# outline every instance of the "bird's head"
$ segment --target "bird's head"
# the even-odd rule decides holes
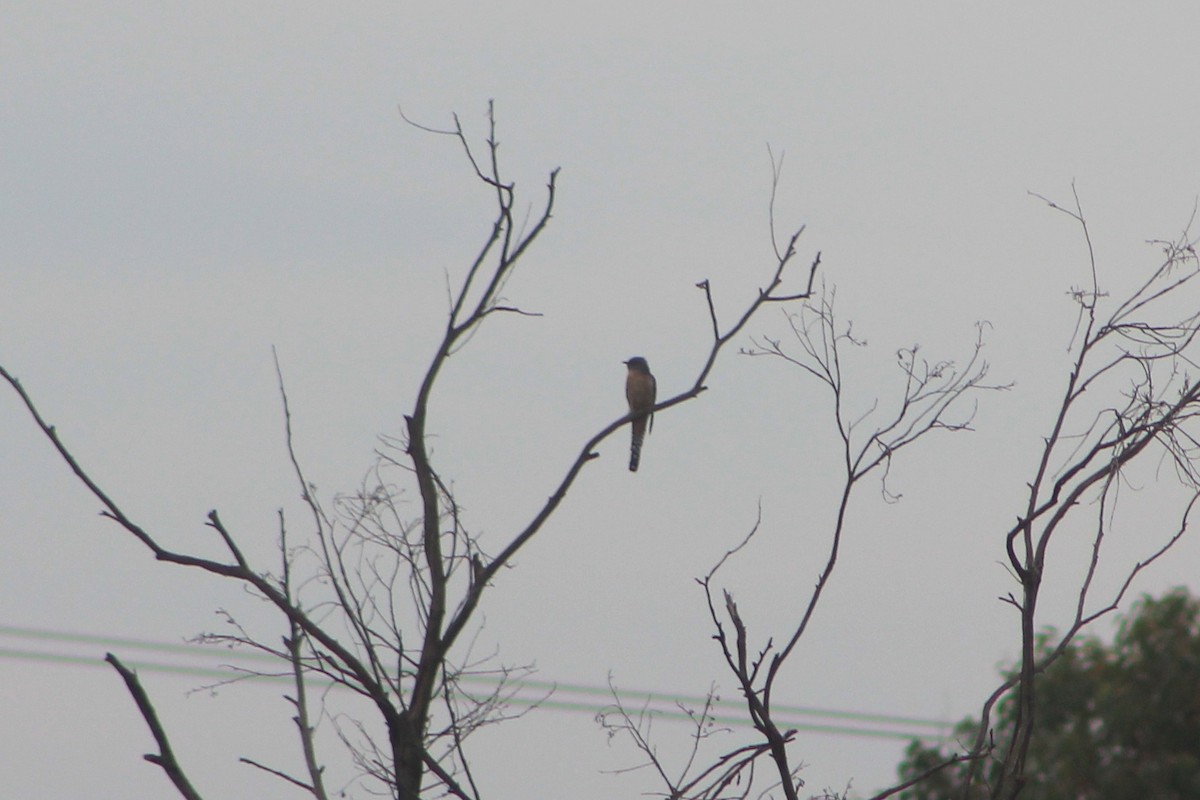
[[[649,369],[648,364],[645,358],[639,356],[637,357],[633,357],[623,362],[631,371],[635,371],[649,373]]]

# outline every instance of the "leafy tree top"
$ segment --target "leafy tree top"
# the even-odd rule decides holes
[[[1111,646],[1093,635],[1077,638],[1037,679],[1037,722],[1028,758],[1023,800],[1115,800],[1134,797],[1153,797],[1162,800],[1200,797],[1200,628],[1200,601],[1181,586],[1156,599],[1145,596],[1121,619]],[[971,765],[959,762],[900,794],[902,800],[941,800],[964,797],[963,785]],[[903,780],[913,777],[950,758],[958,744],[937,747],[914,740],[898,770]],[[998,750],[1006,745],[1017,705],[1012,693],[999,706],[993,738]],[[969,800],[985,800],[996,778],[997,753],[984,765],[965,796]],[[973,741],[980,722],[969,717],[955,726],[955,743]],[[1039,661],[1053,650],[1059,637],[1050,629],[1038,638]]]

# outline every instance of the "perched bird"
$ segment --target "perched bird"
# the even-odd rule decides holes
[[[631,426],[632,433],[629,471],[637,471],[644,437],[648,429],[652,429],[653,414],[649,413],[656,401],[656,381],[649,369],[646,359],[642,357],[634,357],[623,362],[628,368],[626,383],[626,395],[632,419]]]

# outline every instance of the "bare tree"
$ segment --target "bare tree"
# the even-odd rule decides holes
[[[846,406],[848,394],[843,368],[844,348],[865,346],[835,315],[833,291],[829,291],[788,318],[797,351],[793,352],[777,339],[765,339],[747,353],[780,359],[808,373],[828,389],[832,402],[832,419],[840,444],[841,487],[834,516],[827,559],[799,619],[778,648],[773,637],[756,646],[751,639],[732,592],[723,589],[720,603],[714,596],[714,580],[722,566],[748,543],[753,533],[734,549],[726,553],[700,582],[705,594],[708,611],[723,658],[745,700],[751,725],[766,739],[784,797],[797,800],[802,785],[797,760],[788,752],[788,741],[795,731],[782,730],[773,717],[774,689],[780,674],[805,634],[835,570],[852,498],[868,476],[880,472],[882,491],[888,496],[886,477],[893,460],[904,450],[935,431],[970,431],[975,407],[961,408],[972,394],[1007,387],[984,382],[989,368],[982,356],[984,326],[980,325],[972,352],[963,364],[925,360],[916,346],[897,351],[897,364],[902,376],[902,390],[892,403],[877,400],[865,414],[852,418]]]
[[[0,369],[60,456],[103,507],[102,514],[143,544],[158,560],[203,571],[241,583],[280,613],[285,631],[277,645],[252,636],[229,617],[235,632],[206,637],[211,641],[251,648],[273,655],[294,683],[293,708],[304,772],[300,776],[246,757],[243,762],[268,772],[321,800],[329,797],[314,732],[319,717],[310,704],[309,681],[318,677],[349,690],[372,708],[375,721],[345,717],[332,720],[371,791],[407,800],[440,795],[472,800],[482,795],[465,746],[473,731],[511,716],[506,703],[525,669],[496,664],[490,656],[473,654],[469,632],[479,625],[477,612],[488,587],[549,521],[604,440],[630,421],[629,415],[610,421],[584,443],[540,509],[520,528],[510,532],[497,553],[486,552],[464,522],[448,479],[441,474],[429,449],[429,419],[437,381],[449,357],[467,343],[489,316],[535,316],[502,299],[504,284],[552,219],[558,170],[550,172],[543,208],[527,226],[513,214],[519,200],[515,185],[501,175],[493,112],[489,106],[489,131],[482,157],[478,157],[456,116],[452,129],[419,128],[456,141],[480,184],[495,200],[495,213],[489,233],[451,291],[446,323],[399,438],[384,438],[374,470],[357,493],[340,496],[327,509],[306,477],[293,443],[292,416],[281,370],[279,376],[290,461],[312,529],[298,541],[279,514],[280,573],[276,575],[248,562],[235,535],[213,510],[206,521],[227,553],[222,561],[172,550],[130,516],[77,459],[11,371]],[[712,343],[690,386],[656,404],[657,413],[699,397],[721,351],[763,306],[810,297],[820,261],[818,253],[795,291],[783,291],[785,271],[795,256],[800,229],[791,236],[755,296],[729,326],[720,325],[708,281],[700,282],[712,327]],[[108,659],[125,682],[161,751],[146,758],[161,767],[184,797],[197,798],[135,673],[110,654]],[[496,678],[494,691],[480,695],[465,688],[464,678],[483,672]],[[420,511],[410,512],[399,497],[400,487],[416,484]]]
[[[925,360],[916,346],[897,351],[902,390],[892,403],[875,402],[867,413],[852,417],[846,407],[849,394],[843,369],[845,349],[865,346],[834,314],[834,291],[824,291],[787,318],[797,352],[776,339],[764,338],[744,353],[780,359],[812,375],[829,390],[833,424],[838,434],[842,473],[827,559],[806,605],[778,648],[774,636],[756,645],[731,590],[717,590],[716,577],[730,559],[740,556],[759,530],[762,515],[738,544],[723,554],[705,576],[698,578],[722,658],[745,704],[747,719],[759,738],[720,752],[705,762],[695,756],[700,743],[727,729],[714,727],[710,701],[701,709],[688,711],[695,721],[691,752],[682,769],[673,772],[665,765],[649,735],[649,715],[631,713],[614,691],[615,705],[599,719],[610,735],[625,734],[645,759],[643,765],[658,775],[665,797],[682,800],[712,800],[761,796],[778,789],[788,800],[798,800],[804,782],[800,775],[803,763],[789,750],[797,731],[782,728],[774,716],[775,685],[812,621],[823,593],[834,574],[851,500],[868,476],[879,472],[885,497],[889,497],[885,478],[894,458],[911,445],[937,431],[955,432],[970,430],[975,407],[965,402],[974,394],[1008,387],[984,382],[989,368],[982,356],[984,325],[978,326],[978,336],[965,364]],[[755,784],[755,762],[764,756],[774,765],[765,786]],[[821,797],[837,798],[838,794],[826,791]]]
[[[1019,613],[1020,666],[985,699],[972,740],[958,743],[960,752],[897,788],[907,788],[955,763],[968,762],[939,780],[936,797],[946,796],[946,786],[957,785],[956,796],[965,800],[1018,798],[1027,782],[1027,761],[1037,724],[1038,677],[1067,651],[1084,628],[1118,608],[1138,574],[1173,548],[1185,534],[1200,496],[1194,417],[1200,409],[1200,397],[1192,371],[1200,315],[1186,290],[1200,270],[1188,225],[1176,240],[1151,242],[1162,250],[1162,259],[1145,281],[1122,299],[1113,299],[1103,289],[1088,227],[1077,194],[1070,209],[1045,201],[1077,223],[1087,248],[1090,279],[1087,287],[1070,291],[1079,313],[1070,345],[1068,373],[1027,487],[1028,497],[1016,521],[1002,536],[1007,563],[1018,589],[1001,599]],[[1139,526],[1139,538],[1153,541],[1133,565],[1115,565],[1114,588],[1102,592],[1096,588],[1103,546],[1116,524],[1115,510],[1143,501],[1143,491],[1121,493],[1122,487],[1134,487],[1145,471],[1171,495],[1166,505],[1161,491],[1155,493],[1154,517],[1174,517],[1164,531],[1158,519],[1150,526]],[[1073,597],[1074,611],[1067,620],[1049,620],[1038,602],[1050,576]],[[1050,543],[1082,535],[1091,538],[1085,563],[1050,556]],[[997,729],[991,719],[1000,702],[1008,704]],[[931,797],[918,788],[906,796]]]
[[[1050,207],[1066,214],[1078,224],[1087,247],[1090,282],[1086,288],[1071,291],[1079,313],[1072,349],[1072,361],[1063,394],[1031,481],[1026,508],[1004,537],[1008,560],[1021,589],[1006,599],[1020,612],[1021,668],[1015,682],[1017,713],[1011,740],[1003,745],[998,779],[990,789],[990,796],[1006,800],[1021,793],[1026,758],[1036,719],[1036,676],[1058,658],[1081,628],[1117,608],[1136,575],[1174,545],[1183,535],[1200,492],[1200,452],[1190,422],[1200,411],[1200,385],[1191,371],[1196,368],[1194,343],[1200,328],[1200,313],[1181,291],[1196,278],[1200,268],[1188,228],[1174,241],[1158,241],[1164,257],[1142,285],[1118,303],[1108,303],[1100,284],[1095,250],[1077,193],[1070,209],[1046,200]],[[1179,510],[1179,524],[1165,542],[1130,569],[1115,595],[1094,608],[1090,592],[1120,485],[1133,463],[1166,457],[1188,495]],[[1053,651],[1039,663],[1035,657],[1037,629],[1045,623],[1038,614],[1038,597],[1049,567],[1047,552],[1052,539],[1075,517],[1093,515],[1091,558],[1077,592],[1076,613]],[[988,721],[992,706],[1014,686],[1009,680],[986,701],[975,751],[981,751],[989,734]],[[980,771],[972,768],[963,789],[964,797]]]
[[[782,729],[773,715],[775,683],[807,630],[836,566],[852,497],[867,477],[878,472],[885,497],[889,497],[886,478],[894,459],[911,445],[937,431],[954,432],[970,430],[976,406],[967,402],[980,392],[1008,388],[984,382],[989,368],[982,356],[984,325],[980,323],[972,350],[962,365],[946,360],[928,361],[917,346],[897,350],[896,360],[902,382],[898,396],[890,401],[876,400],[866,412],[856,416],[848,408],[849,391],[843,369],[845,350],[866,347],[835,314],[835,290],[824,288],[787,317],[793,343],[787,346],[779,339],[761,338],[743,353],[781,360],[807,373],[828,389],[832,421],[840,444],[839,465],[841,479],[827,559],[811,595],[793,627],[777,647],[775,636],[755,645],[731,590],[717,591],[715,580],[723,565],[743,551],[760,528],[761,516],[740,543],[722,555],[708,573],[699,579],[722,658],[744,700],[749,723],[761,739],[720,752],[709,761],[697,761],[696,748],[713,734],[710,705],[690,712],[696,722],[691,753],[682,769],[673,772],[664,764],[648,734],[649,720],[645,714],[632,714],[615,694],[615,705],[599,719],[610,735],[625,734],[645,758],[643,764],[657,775],[667,797],[694,800],[747,797],[779,790],[790,800],[797,800],[804,782],[799,775],[802,764],[788,749],[797,731]],[[755,785],[755,761],[766,756],[775,767],[766,788]],[[774,201],[782,164],[772,156],[773,174],[771,226],[774,239]]]

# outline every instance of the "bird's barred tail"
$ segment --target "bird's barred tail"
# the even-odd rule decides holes
[[[645,430],[645,420],[638,420],[633,423],[631,446],[629,468],[630,472],[637,472],[640,461],[640,455],[644,438]],[[637,422],[641,423],[640,427]]]

